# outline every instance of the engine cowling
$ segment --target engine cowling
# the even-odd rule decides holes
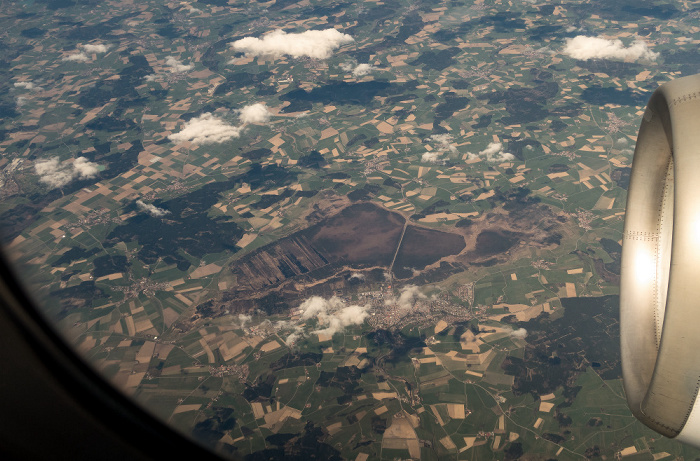
[[[700,74],[670,81],[659,87],[650,98],[640,126],[631,173],[624,228],[621,270],[620,295],[621,349],[624,387],[630,409],[639,420],[661,434],[700,447],[700,259]]]

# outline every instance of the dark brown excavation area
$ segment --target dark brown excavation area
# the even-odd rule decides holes
[[[346,208],[337,214],[278,241],[258,249],[234,263],[231,269],[237,276],[238,285],[237,291],[257,291],[279,285],[293,277],[300,284],[310,283],[333,276],[338,271],[345,268],[359,269],[389,268],[396,255],[395,268],[407,266],[417,270],[421,270],[447,256],[458,254],[465,246],[464,238],[460,235],[408,225],[400,214],[386,210],[370,203],[360,203]]]
[[[516,244],[518,243],[519,239],[517,234],[510,231],[497,229],[495,230],[485,230],[479,233],[476,239],[476,249],[468,253],[469,255],[478,258],[496,255],[507,251]]]
[[[412,269],[421,270],[447,256],[460,253],[466,245],[463,235],[449,233],[410,225],[406,229],[393,268],[394,275],[399,279],[410,278],[413,274]]]
[[[393,258],[405,224],[405,220],[400,214],[391,212],[369,203],[360,203],[346,208],[336,215],[300,232],[309,239],[317,249],[327,255],[332,262],[357,265],[382,266],[388,266]]]

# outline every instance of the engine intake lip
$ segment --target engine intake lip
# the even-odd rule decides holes
[[[675,437],[697,446],[700,442],[700,424],[700,408],[694,412],[700,386],[700,293],[697,288],[700,283],[700,74],[672,81],[659,87],[650,99],[641,124],[635,150],[629,187],[623,239],[620,290],[621,349],[624,387],[628,403],[634,415],[649,427],[669,437]]]

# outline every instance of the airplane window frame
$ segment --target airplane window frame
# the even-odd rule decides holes
[[[101,444],[115,452],[104,452],[100,459],[162,459],[169,456],[184,457],[197,456],[197,460],[222,460],[220,456],[159,420],[110,384],[68,345],[37,307],[37,303],[26,290],[5,254],[0,250],[0,332],[3,342],[8,339],[21,341],[12,343],[13,351],[3,349],[0,355],[3,365],[9,366],[0,378],[0,389],[10,387],[19,380],[13,374],[20,374],[19,381],[23,378],[34,379],[29,389],[11,389],[12,395],[0,398],[0,426],[2,433],[0,440],[0,455],[6,459],[31,459],[39,453],[52,453],[51,459],[93,459],[95,446]],[[10,421],[13,411],[4,411],[11,400],[31,392],[46,395],[64,394],[69,404],[74,404],[76,412],[84,415],[83,419],[70,415],[53,419],[50,411],[44,413],[45,407],[37,408],[31,400],[11,403],[15,408],[19,405],[26,406],[29,420],[25,421]],[[42,440],[47,447],[30,446],[38,438],[33,428],[24,426],[39,411],[49,419],[41,424],[69,424],[69,427],[56,427],[61,431],[90,436],[82,455],[73,450],[69,453],[62,451],[70,441]],[[64,403],[57,398],[55,407],[59,408]],[[9,353],[18,356],[9,359]],[[96,427],[88,426],[96,422]]]

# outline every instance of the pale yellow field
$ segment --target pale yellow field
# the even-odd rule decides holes
[[[445,436],[444,438],[440,439],[440,442],[446,449],[451,450],[456,449],[456,446],[452,440],[449,436]]]
[[[454,419],[465,419],[466,415],[465,412],[465,408],[463,404],[447,404],[447,410],[450,417]]]
[[[174,410],[172,414],[174,415],[190,411],[195,411],[200,409],[201,405],[202,404],[188,404],[184,405],[178,405]]]

